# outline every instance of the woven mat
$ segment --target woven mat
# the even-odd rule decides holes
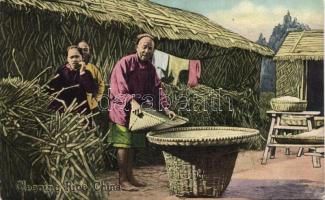
[[[142,112],[139,116],[134,114],[135,113],[131,113],[130,119],[129,128],[131,131],[144,130],[161,130],[179,126],[188,122],[188,119],[180,116],[176,116],[173,120],[170,119],[165,115],[159,112],[153,110],[147,109],[142,111]]]
[[[147,134],[148,141],[158,145],[187,146],[193,146],[197,145],[200,146],[221,145],[238,144],[247,142],[253,139],[258,136],[259,132],[258,130],[245,128],[235,127],[227,127],[217,126],[215,127],[191,127],[175,128],[166,130],[158,131],[153,131]]]

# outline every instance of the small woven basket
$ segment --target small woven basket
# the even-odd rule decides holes
[[[285,112],[298,112],[305,111],[307,107],[307,101],[305,100],[295,101],[285,100],[277,98],[272,98],[270,102],[271,106],[272,109],[276,111]]]
[[[157,131],[148,133],[147,137],[149,141],[155,144],[161,145],[166,164],[167,171],[169,179],[169,188],[171,193],[178,196],[193,197],[216,197],[221,196],[230,182],[238,153],[239,146],[238,144],[250,141],[258,135],[258,130],[232,127],[186,127],[182,128],[175,128],[164,131]]]

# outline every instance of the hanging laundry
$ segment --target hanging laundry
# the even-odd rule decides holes
[[[169,56],[167,53],[157,50],[155,50],[152,59],[152,64],[155,66],[157,74],[160,79],[164,77],[165,77],[164,72],[165,71],[167,71],[168,64],[168,60]]]
[[[201,72],[201,64],[200,60],[190,60],[189,63],[189,72],[188,81],[187,85],[190,87],[194,87],[198,85],[198,79],[200,78]]]
[[[173,81],[173,85],[177,85],[179,77],[180,72],[183,70],[188,70],[189,68],[189,60],[176,57],[176,56],[169,55],[168,74],[168,76],[172,75],[174,79]]]

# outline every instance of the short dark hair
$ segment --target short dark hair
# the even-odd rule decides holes
[[[77,45],[78,47],[80,43],[84,43],[88,45],[89,47],[89,43],[85,40],[80,40]]]
[[[70,45],[72,46],[68,46],[67,49],[67,53],[68,55],[68,51],[72,49],[77,49],[78,51],[81,55],[82,57],[83,55],[83,53],[81,48],[80,48],[76,45]]]
[[[143,38],[145,37],[149,37],[150,38],[154,41],[154,37],[151,35],[147,33],[145,33],[137,35],[135,44],[138,45],[139,41]]]

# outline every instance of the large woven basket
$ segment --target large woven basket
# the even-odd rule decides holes
[[[279,99],[280,98],[274,98],[270,100],[271,108],[276,111],[285,112],[298,112],[305,111],[307,107],[307,101],[305,100],[295,101]]]
[[[144,130],[149,130],[147,129],[154,130],[159,130],[166,129],[174,127],[179,126],[188,122],[188,119],[177,115],[175,119],[171,120],[165,115],[159,112],[149,109],[145,109],[147,110],[143,110],[141,114],[137,115],[133,113],[131,113],[129,125],[129,130],[133,131]]]
[[[148,141],[161,146],[165,160],[169,181],[169,188],[171,193],[178,196],[193,197],[216,197],[221,196],[230,182],[238,153],[239,144],[250,141],[258,136],[258,130],[232,127],[191,127],[187,128],[175,128],[163,131],[155,131],[147,134]]]

